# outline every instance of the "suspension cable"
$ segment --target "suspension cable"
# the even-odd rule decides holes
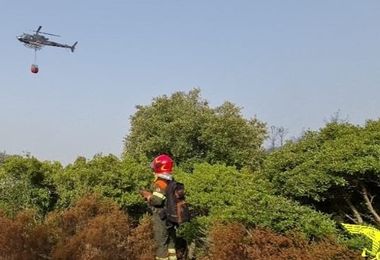
[[[35,48],[34,60],[34,64],[36,64],[37,60],[37,49]]]

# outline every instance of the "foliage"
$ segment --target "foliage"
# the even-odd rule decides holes
[[[60,211],[52,212],[40,221],[37,221],[35,213],[28,211],[20,212],[13,220],[0,214],[0,258],[5,259],[120,259],[153,259],[154,245],[150,219],[146,217],[142,219],[139,225],[135,227],[130,223],[129,217],[120,210],[114,202],[94,195],[87,195],[79,200],[73,207]]]
[[[199,90],[195,89],[187,93],[177,92],[169,97],[165,96],[155,98],[151,104],[146,106],[137,106],[137,111],[131,118],[131,129],[125,140],[125,153],[131,155],[135,158],[142,161],[155,156],[160,153],[167,153],[173,156],[175,162],[183,168],[190,169],[195,162],[223,163],[241,168],[243,166],[257,167],[262,157],[261,146],[265,137],[265,124],[255,119],[248,120],[243,118],[239,108],[230,102],[226,102],[222,105],[213,109],[209,107],[207,101],[201,99]]]
[[[66,210],[61,214],[52,215],[49,221],[50,225],[56,230],[59,235],[57,242],[52,250],[52,257],[55,259],[85,259],[132,259],[132,255],[139,259],[145,255],[146,259],[151,259],[153,256],[153,246],[152,233],[148,231],[150,222],[144,219],[137,228],[133,229],[128,216],[118,209],[117,205],[110,200],[107,200],[97,196],[90,195],[82,198],[73,207]],[[137,236],[145,239],[137,241]],[[139,251],[135,251],[145,247],[145,250]],[[140,234],[142,230],[145,234]]]
[[[9,218],[4,214],[0,214],[0,259],[28,259],[35,260],[44,258],[49,254],[51,246],[52,246],[48,238],[48,231],[44,226],[39,224],[36,220],[36,212],[32,210],[24,210],[17,213],[13,219]]]
[[[106,197],[111,198],[118,203],[121,207],[126,209],[130,214],[141,214],[145,209],[145,203],[140,197],[138,192],[141,187],[145,187],[149,185],[151,174],[149,168],[143,165],[137,163],[132,159],[127,157],[122,160],[113,155],[102,156],[97,154],[93,159],[88,161],[84,158],[79,157],[73,164],[67,166],[63,172],[55,176],[55,180],[60,197],[58,205],[63,208],[67,207],[75,200],[87,193],[96,192]]]
[[[335,234],[336,232],[333,222],[328,217],[309,208],[298,204],[282,197],[273,195],[270,184],[258,178],[253,174],[247,171],[239,171],[235,168],[221,165],[211,165],[204,163],[195,165],[194,173],[177,172],[176,178],[185,183],[187,194],[187,200],[191,206],[196,218],[191,222],[194,222],[194,227],[198,227],[197,232],[206,227],[216,220],[220,220],[237,221],[248,226],[258,226],[271,228],[277,231],[284,232],[292,230],[296,230],[310,237],[321,237]]]
[[[0,257],[7,259],[74,259],[153,259],[154,247],[151,222],[149,217],[142,218],[140,223],[135,228],[130,222],[129,217],[120,211],[115,203],[97,196],[91,195],[82,198],[68,209],[52,212],[39,222],[34,212],[28,211],[21,212],[12,220],[0,214]],[[359,259],[360,254],[352,251],[330,240],[325,240],[310,242],[299,236],[277,234],[267,229],[247,229],[241,224],[231,224],[219,222],[212,226],[208,233],[203,257],[199,255],[199,259],[325,259]]]
[[[223,223],[218,223],[211,228],[208,236],[207,245],[208,249],[206,255],[200,258],[202,260],[211,260],[216,259],[221,260],[234,259],[238,260],[255,259],[299,259],[306,260],[319,259],[323,260],[338,259],[360,259],[360,253],[351,250],[330,240],[323,240],[310,242],[299,236],[295,235],[281,235],[267,229],[252,229],[248,230],[240,224],[236,223],[227,224]]]
[[[245,240],[246,230],[243,225],[235,224],[230,224],[218,223],[210,229],[208,237],[208,254],[210,259],[235,259],[239,260],[248,259],[248,253],[246,249]]]
[[[307,132],[299,141],[289,143],[269,156],[264,164],[264,175],[275,187],[278,193],[299,201],[303,203],[310,203],[316,207],[327,212],[336,214],[339,219],[348,218],[353,221],[359,223],[366,221],[374,223],[380,223],[379,211],[380,207],[380,201],[374,196],[380,185],[380,120],[376,121],[368,121],[364,127],[357,126],[347,123],[332,122],[328,124],[318,132]]]
[[[31,208],[37,209],[39,213],[44,214],[53,209],[57,200],[57,196],[55,186],[52,179],[52,175],[62,170],[62,166],[58,163],[42,162],[33,157],[8,156],[0,166],[0,208],[4,210],[7,214],[14,215],[22,209]]]

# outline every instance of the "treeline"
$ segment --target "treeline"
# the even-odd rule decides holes
[[[160,153],[169,153],[176,162],[175,177],[186,185],[187,199],[193,216],[192,221],[179,229],[179,236],[192,247],[191,254],[199,259],[349,259],[361,253],[352,252],[369,242],[359,237],[349,238],[338,223],[345,222],[379,225],[380,200],[376,197],[380,184],[380,120],[367,122],[364,127],[337,121],[328,123],[318,131],[308,131],[296,140],[286,142],[280,147],[268,151],[263,148],[263,142],[268,137],[266,124],[256,118],[246,119],[242,116],[240,108],[228,101],[213,109],[201,97],[198,88],[187,93],[177,92],[170,96],[156,97],[150,105],[136,107],[137,111],[131,118],[131,128],[124,141],[125,149],[121,157],[113,155],[96,155],[91,160],[80,157],[64,168],[59,162],[41,161],[34,157],[0,154],[0,257],[23,260],[23,254],[39,258],[66,259],[152,259],[151,234],[147,207],[138,192],[141,188],[149,188],[152,180],[152,173],[148,166],[151,158]],[[229,234],[227,240],[223,238],[223,233]],[[230,252],[237,252],[234,258]]]

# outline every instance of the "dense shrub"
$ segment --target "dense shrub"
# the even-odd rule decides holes
[[[30,259],[30,260],[46,258],[49,254],[52,246],[53,246],[49,238],[48,229],[46,229],[44,225],[38,224],[36,217],[36,212],[31,210],[20,211],[12,220],[3,214],[0,214],[0,259]]]
[[[140,221],[140,224],[132,230],[128,239],[128,246],[131,250],[129,252],[130,259],[149,260],[154,258],[155,245],[153,240],[152,227],[152,223],[150,217],[146,216]]]
[[[14,216],[20,211],[27,208],[34,208],[41,214],[46,214],[54,208],[57,201],[57,195],[55,186],[52,178],[53,174],[62,171],[62,167],[60,163],[42,162],[33,157],[11,156],[6,156],[0,165],[0,209],[10,216]]]
[[[147,187],[151,180],[150,168],[145,165],[141,165],[127,157],[122,160],[113,155],[96,155],[90,160],[80,157],[72,164],[68,165],[63,172],[54,176],[54,180],[57,187],[57,191],[59,195],[58,207],[63,209],[68,207],[76,200],[86,194],[95,192],[112,199],[122,208],[127,210],[130,215],[141,216],[146,209],[145,204],[138,192],[141,187]]]
[[[245,241],[246,232],[245,228],[241,225],[236,224],[228,225],[218,224],[210,230],[208,238],[209,247],[208,252],[210,259],[236,259],[236,260],[248,258],[247,246]]]
[[[202,164],[196,164],[193,173],[176,172],[176,176],[180,181],[184,182],[187,190],[187,200],[191,206],[196,217],[192,222],[193,232],[198,232],[199,228],[205,228],[211,223],[216,220],[223,220],[237,222],[241,223],[247,226],[257,226],[269,228],[279,232],[286,232],[290,230],[296,230],[304,234],[309,237],[322,237],[337,234],[335,223],[326,215],[320,213],[310,208],[280,196],[274,195],[269,183],[256,177],[252,172],[246,171],[239,171],[235,168],[222,165],[212,165],[204,163]],[[187,231],[187,237],[192,237],[197,236]]]
[[[115,203],[90,194],[77,202],[75,206],[64,211],[51,213],[43,220],[37,221],[35,212],[29,211],[20,212],[15,218],[11,219],[0,214],[0,258],[5,259],[118,259],[153,259],[154,243],[152,239],[151,224],[150,219],[146,217],[142,219],[139,225],[134,226],[129,222],[129,217],[120,210]]]
[[[69,209],[60,215],[56,215],[55,221],[60,232],[61,236],[57,245],[53,251],[53,257],[56,259],[69,259],[73,257],[76,259],[100,259],[111,258],[118,259],[127,254],[127,249],[125,245],[130,231],[128,217],[118,210],[114,204],[108,203],[108,201],[101,201],[95,197],[85,197],[77,203],[75,207]]]
[[[311,241],[307,240],[301,236],[293,235],[284,235],[276,233],[267,229],[255,229],[247,230],[240,224],[222,224],[220,223],[213,226],[210,230],[206,245],[207,251],[205,256],[199,258],[203,260],[221,260],[234,259],[238,260],[257,259],[292,259],[309,260],[318,259],[322,260],[341,259],[360,259],[360,252],[354,252],[341,245],[336,244],[333,240],[325,240]]]
[[[290,142],[268,156],[265,161],[262,174],[271,182],[277,193],[288,198],[313,207],[319,210],[333,215],[335,219],[343,222],[368,223],[380,226],[380,201],[377,196],[380,182],[380,120],[367,121],[364,127],[348,123],[330,122],[318,131],[308,131],[296,141]]]

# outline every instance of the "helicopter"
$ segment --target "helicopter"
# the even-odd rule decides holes
[[[78,42],[76,42],[72,45],[63,44],[48,40],[50,39],[40,34],[43,34],[57,37],[61,37],[59,35],[43,32],[40,31],[42,27],[43,26],[39,26],[37,30],[33,32],[35,32],[35,34],[28,34],[24,33],[16,38],[21,42],[23,42],[25,46],[37,50],[41,49],[44,46],[50,46],[66,48],[70,48],[73,53]]]
[[[26,47],[31,48],[35,50],[35,59],[34,63],[36,63],[36,52],[45,46],[51,46],[56,47],[67,48],[71,50],[73,53],[78,42],[76,41],[73,45],[69,45],[51,41],[46,37],[43,35],[48,35],[57,37],[61,37],[59,35],[43,32],[41,30],[42,26],[39,26],[35,32],[34,34],[30,34],[24,33],[22,35],[18,36],[17,37],[18,40],[23,43]],[[32,73],[38,73],[38,65],[34,64],[33,63],[31,69]]]

